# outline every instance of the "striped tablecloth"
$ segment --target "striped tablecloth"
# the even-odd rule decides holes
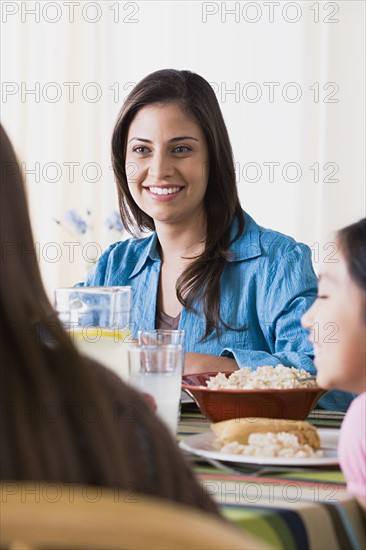
[[[269,473],[256,478],[250,475],[252,470],[234,465],[235,469],[240,469],[240,474],[232,474],[210,465],[202,458],[188,454],[198,478],[207,490],[220,505],[225,516],[234,522],[245,531],[261,537],[276,548],[287,550],[294,549],[308,549],[341,550],[366,548],[366,532],[363,515],[355,499],[346,492],[344,478],[339,468],[328,468],[310,469],[306,472],[293,472]],[[194,405],[184,405],[178,431],[179,439],[209,430],[209,422],[205,419]],[[339,428],[344,414],[329,411],[315,410],[308,419],[316,427]]]

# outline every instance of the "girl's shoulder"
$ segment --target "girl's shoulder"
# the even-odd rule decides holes
[[[365,438],[366,412],[366,391],[354,398],[349,407],[344,418],[341,428],[341,434],[340,438],[342,445],[345,440],[349,441],[350,434],[354,434],[362,432]]]
[[[348,416],[353,415],[356,417],[361,417],[366,420],[366,392],[364,392],[360,394],[353,400],[347,413]]]

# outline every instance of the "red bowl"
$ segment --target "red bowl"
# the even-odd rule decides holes
[[[218,372],[208,372],[199,374],[183,375],[182,380],[182,388],[190,393],[204,415],[214,422],[235,418],[252,417],[281,418],[295,420],[304,420],[309,414],[326,391],[317,386],[309,388],[277,389],[211,389],[206,386],[206,382],[211,376],[215,376]],[[231,374],[227,373],[227,377]]]

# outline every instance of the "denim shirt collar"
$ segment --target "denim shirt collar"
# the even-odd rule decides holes
[[[227,262],[236,262],[254,258],[260,256],[262,252],[260,244],[260,229],[258,225],[250,215],[243,211],[245,222],[243,238],[237,240],[228,248],[231,253],[231,257],[228,258]],[[237,230],[237,220],[234,220],[231,235],[232,239],[235,235]]]
[[[149,259],[153,261],[162,262],[158,250],[157,244],[158,242],[157,235],[154,231],[150,236],[145,238],[145,248],[142,252],[132,272],[129,277],[130,279],[137,275],[143,268]]]
[[[237,262],[257,257],[262,254],[260,243],[260,233],[258,224],[247,213],[243,211],[245,220],[245,225],[243,239],[236,240],[229,248],[231,254],[227,261],[230,262]],[[158,250],[157,244],[158,242],[157,235],[155,232],[145,239],[145,249],[141,254],[129,278],[132,278],[138,274],[143,268],[149,259],[154,262],[156,261],[161,262],[161,259]],[[235,234],[237,229],[237,220],[234,220],[234,221],[231,233],[232,238]]]

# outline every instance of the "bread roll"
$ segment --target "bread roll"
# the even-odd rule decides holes
[[[306,421],[297,421],[282,419],[276,419],[252,417],[233,419],[219,422],[211,425],[211,429],[222,444],[224,444],[235,441],[243,445],[248,444],[248,438],[253,433],[275,433],[284,432],[296,435],[300,444],[307,444],[315,450],[320,449],[320,439],[316,428]]]

